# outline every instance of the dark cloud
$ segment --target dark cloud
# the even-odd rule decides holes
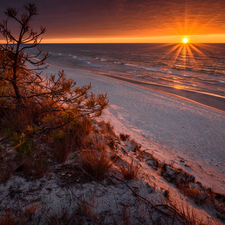
[[[37,0],[32,3],[35,3],[40,13],[33,22],[34,26],[42,25],[48,28],[45,37],[56,37],[60,38],[67,37],[74,37],[125,36],[141,36],[173,35],[181,32],[185,32],[185,23],[187,32],[203,34],[208,33],[224,33],[225,27],[225,0],[219,0],[214,1],[208,0],[122,0]],[[14,7],[21,11],[23,10],[23,6],[28,0],[8,0],[1,3],[0,16],[0,20],[5,19],[4,12],[7,7]]]

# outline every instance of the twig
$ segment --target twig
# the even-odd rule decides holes
[[[158,206],[162,206],[166,207],[172,211],[180,217],[182,218],[182,217],[178,211],[173,208],[167,205],[162,205],[164,204],[158,205],[153,205],[150,201],[145,198],[141,196],[129,186],[126,182],[119,178],[114,175],[111,175],[114,177],[118,180],[122,182],[133,192],[135,196],[144,201],[151,206],[151,207],[164,214],[167,216],[171,217],[173,216],[159,209]]]

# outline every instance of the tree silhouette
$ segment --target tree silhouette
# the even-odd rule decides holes
[[[40,74],[46,67],[45,60],[49,57],[48,53],[44,53],[39,47],[41,41],[40,36],[45,33],[45,28],[41,27],[39,32],[35,32],[30,26],[30,22],[37,13],[36,4],[25,4],[25,11],[19,19],[17,10],[13,8],[7,8],[5,13],[8,18],[0,24],[0,33],[6,38],[6,45],[0,45],[0,108],[8,108],[17,110],[28,109],[31,111],[32,117],[39,125],[42,124],[42,128],[47,127],[56,129],[56,128],[64,126],[73,120],[79,117],[90,116],[101,116],[102,110],[108,105],[107,96],[102,94],[95,95],[88,91],[92,88],[90,84],[82,87],[75,87],[76,83],[73,79],[67,79],[64,71],[59,71],[57,75],[44,76]],[[8,28],[8,19],[12,19],[18,23],[20,27],[20,31],[17,39]],[[25,51],[30,48],[37,48],[39,53],[35,56],[30,55]],[[27,68],[28,62],[34,69]],[[38,55],[42,55],[42,59],[37,59]]]
[[[39,32],[34,31],[30,26],[30,23],[33,18],[33,16],[38,15],[37,10],[35,4],[28,4],[24,5],[26,12],[22,14],[20,18],[18,16],[18,11],[14,8],[7,8],[5,14],[8,18],[0,24],[0,32],[6,40],[6,44],[1,46],[1,50],[6,60],[2,60],[2,69],[8,72],[7,76],[1,72],[0,79],[9,82],[12,86],[15,94],[7,97],[11,97],[16,100],[18,105],[23,104],[23,99],[28,96],[23,96],[21,92],[21,85],[28,85],[35,82],[43,82],[37,71],[46,68],[44,67],[39,67],[45,64],[45,60],[49,57],[48,53],[46,54],[38,48],[38,54],[35,56],[31,56],[25,52],[26,49],[31,48],[38,47],[39,43],[41,42],[40,35],[44,34],[46,30],[45,28],[41,27]],[[12,19],[18,23],[20,27],[20,31],[18,37],[14,36],[8,27],[8,23],[9,19]],[[36,68],[32,70],[26,67],[25,63],[29,63]],[[36,60],[36,57],[42,53],[42,60]]]

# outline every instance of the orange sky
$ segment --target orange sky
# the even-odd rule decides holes
[[[41,25],[47,28],[47,32],[43,37],[42,43],[173,43],[180,42],[181,38],[185,36],[189,37],[191,43],[225,43],[225,0],[219,0],[214,1],[210,0],[112,0],[63,0],[65,1],[57,0],[36,0],[35,2],[40,14],[34,18],[32,25],[37,28]],[[8,0],[1,3],[0,16],[0,21],[6,19],[4,12],[7,7],[16,7],[20,12],[24,11],[22,6],[28,1],[24,0]],[[14,24],[9,23],[12,31],[17,31]]]

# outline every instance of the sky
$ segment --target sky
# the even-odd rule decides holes
[[[46,27],[47,31],[43,36],[43,43],[125,43],[138,43],[136,42],[146,43],[150,42],[169,43],[180,42],[182,37],[188,37],[192,43],[225,43],[225,0],[37,0],[29,1],[36,4],[39,15],[35,16],[31,24],[36,30],[41,25]],[[28,0],[9,0],[1,2],[0,15],[0,21],[7,18],[4,13],[6,8],[11,7],[18,9],[20,14],[24,11],[23,6]],[[13,22],[9,20],[9,26],[12,31],[17,31]],[[0,40],[4,39],[0,35]]]

